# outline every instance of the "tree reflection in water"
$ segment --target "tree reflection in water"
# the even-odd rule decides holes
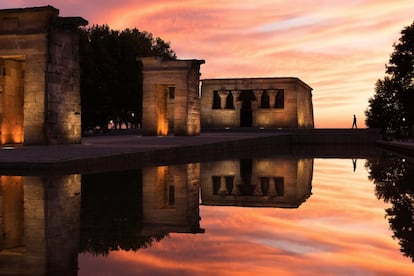
[[[115,250],[136,251],[142,248],[150,247],[153,242],[158,242],[168,235],[165,233],[154,233],[147,235],[141,233],[142,227],[142,184],[141,171],[136,171],[116,172],[96,174],[83,175],[82,180],[81,222],[80,233],[80,252],[88,252],[94,255],[106,255]]]
[[[376,186],[376,195],[378,199],[382,199],[387,203],[391,203],[392,207],[386,209],[386,217],[390,224],[391,229],[394,233],[393,238],[399,239],[400,249],[404,256],[409,257],[414,263],[414,182],[414,166],[406,159],[390,153],[386,153],[380,158],[367,160],[365,165],[369,173],[369,179],[373,181]]]

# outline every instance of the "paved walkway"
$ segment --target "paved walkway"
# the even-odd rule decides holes
[[[249,154],[254,153],[258,147],[265,151],[269,148],[279,148],[280,153],[284,153],[284,147],[289,147],[289,132],[258,132],[249,131],[245,132],[215,132],[203,133],[199,136],[175,136],[159,137],[135,135],[127,135],[105,136],[83,137],[82,144],[68,145],[38,146],[4,146],[0,148],[0,174],[18,170],[22,172],[53,169],[59,170],[64,169],[70,169],[74,171],[83,171],[99,167],[109,169],[116,165],[119,169],[123,166],[141,166],[151,162],[156,163],[162,161],[183,161],[212,156],[222,152],[226,155],[241,148]],[[378,141],[379,146],[414,156],[414,143],[397,141]]]
[[[248,133],[206,133],[199,136],[174,136],[160,137],[133,135],[104,136],[84,137],[81,144],[67,145],[35,146],[2,146],[0,152],[0,171],[9,169],[52,168],[57,167],[56,164],[61,164],[66,163],[65,168],[76,162],[123,156],[130,154],[139,155],[149,155],[162,154],[167,149],[180,149],[191,148],[242,140],[256,139],[260,137],[276,136],[281,134],[246,132]]]
[[[414,158],[414,144],[413,140],[408,140],[404,141],[400,140],[394,140],[390,141],[379,141],[376,143],[382,147],[395,151],[399,152],[406,155],[413,156]]]

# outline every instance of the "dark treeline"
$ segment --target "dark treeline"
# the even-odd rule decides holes
[[[391,206],[385,210],[385,217],[389,220],[390,228],[393,232],[393,238],[398,240],[400,246],[400,250],[404,256],[409,257],[414,263],[414,189],[413,185],[414,177],[414,171],[413,164],[406,159],[390,153],[385,153],[381,158],[370,160],[369,158],[365,166],[369,173],[369,179],[373,181],[375,185],[375,192],[378,199],[382,199],[387,203],[391,203]]]
[[[93,254],[106,256],[113,250],[137,251],[142,248],[146,248],[168,236],[167,232],[142,233],[143,227],[143,215],[142,170],[135,170],[133,171],[127,171],[82,175],[81,194],[80,225],[80,245],[79,252],[88,252]],[[113,183],[117,183],[115,189]]]
[[[386,131],[395,131],[398,137],[406,137],[414,134],[408,132],[413,131],[414,121],[414,23],[406,27],[401,32],[401,36],[398,42],[393,45],[394,50],[391,55],[385,71],[386,75],[383,79],[379,79],[376,84],[374,96],[369,99],[369,106],[366,112],[366,124],[370,127],[382,128],[384,135]]]
[[[136,59],[140,57],[156,56],[166,60],[176,59],[175,52],[170,48],[170,44],[158,37],[154,38],[152,34],[147,32],[141,32],[137,29],[113,30],[107,25],[94,25],[94,26],[80,30],[80,81],[82,105],[82,124],[83,132],[94,129],[97,125],[104,131],[110,119],[115,123],[129,123],[133,126],[138,124],[142,117],[142,67]]]

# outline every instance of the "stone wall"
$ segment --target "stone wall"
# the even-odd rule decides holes
[[[202,60],[184,60],[162,61],[156,58],[142,58],[138,59],[143,63],[143,118],[142,125],[143,135],[159,135],[164,136],[169,134],[180,135],[187,135],[191,136],[200,134],[200,100],[198,91],[199,87],[200,65],[205,62]],[[169,91],[170,87],[174,89],[173,100],[170,96]]]
[[[312,95],[311,91],[306,87],[308,86],[301,85],[300,82],[297,86],[297,115],[298,127],[301,128],[314,128],[313,106],[312,101]]]
[[[202,80],[201,103],[201,124],[202,128],[244,127],[243,126],[253,127],[276,128],[313,128],[313,116],[311,88],[299,79],[295,78],[247,78],[245,79],[210,79]],[[233,105],[229,106],[225,104],[227,97],[231,95],[233,98]],[[214,102],[214,94],[219,95],[220,106]],[[246,112],[250,118],[245,121]]]
[[[81,138],[80,125],[79,59],[78,49],[77,26],[88,24],[84,19],[76,17],[64,18],[58,16],[59,11],[51,6],[33,8],[0,10],[0,63],[3,70],[1,76],[12,77],[8,72],[15,71],[19,76],[23,76],[23,82],[13,80],[9,85],[0,79],[0,94],[11,94],[16,93],[15,98],[20,99],[19,93],[23,93],[23,104],[19,113],[23,113],[23,140],[11,139],[7,129],[14,123],[9,120],[3,120],[2,115],[6,103],[0,95],[0,120],[2,120],[2,143],[46,144],[79,143]],[[11,63],[21,63],[19,70]],[[20,83],[24,83],[22,92]],[[15,131],[12,136],[16,136]]]
[[[80,90],[78,33],[71,29],[55,29],[51,38],[51,45],[49,46],[50,56],[47,70],[48,78],[47,111],[46,115],[47,127],[47,140],[53,144],[80,143],[81,137],[81,109]]]

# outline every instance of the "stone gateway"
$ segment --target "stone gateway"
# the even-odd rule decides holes
[[[143,112],[142,131],[143,135],[152,135],[165,136],[171,134],[179,136],[192,136],[200,134],[200,102],[199,89],[200,67],[206,61],[202,60],[179,60],[163,61],[154,57],[137,58],[143,65]]]
[[[87,21],[79,17],[58,17],[60,11],[50,6],[32,8],[0,10],[0,144],[57,144],[80,143],[81,139],[81,109],[79,75],[78,27],[87,25]]]

